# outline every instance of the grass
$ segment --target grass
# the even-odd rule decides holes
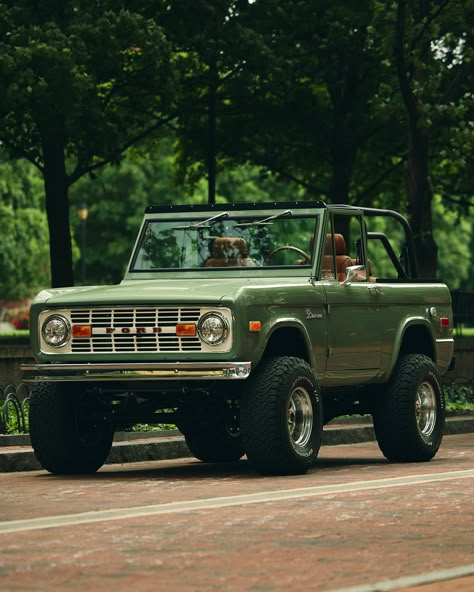
[[[30,335],[29,330],[13,330],[9,331],[4,331],[0,332],[0,345],[29,345],[30,341]]]
[[[454,337],[456,340],[463,339],[473,339],[474,337],[474,327],[463,327],[454,331]]]
[[[177,427],[173,424],[164,424],[160,423],[161,424],[137,424],[131,427],[129,431],[138,432],[162,431],[175,430]]]

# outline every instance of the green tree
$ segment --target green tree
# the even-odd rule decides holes
[[[175,161],[172,138],[168,135],[159,142],[154,143],[154,150],[151,154],[138,153],[132,150],[122,162],[117,165],[107,165],[92,178],[84,176],[71,190],[71,203],[77,207],[84,202],[88,203],[89,211],[87,222],[87,243],[85,257],[87,265],[87,283],[115,283],[121,280],[130,256],[146,207],[153,204],[163,205],[200,200],[204,202],[205,196],[193,197],[185,192],[176,182]],[[79,222],[73,208],[71,214],[71,225],[74,229],[78,243],[80,233]]]
[[[0,240],[0,300],[19,300],[33,295],[35,291],[50,284],[49,254],[47,221],[43,206],[44,200],[43,188],[41,178],[35,169],[25,161],[11,162],[3,158],[0,162],[0,216],[2,232]]]
[[[438,246],[438,276],[444,280],[451,290],[463,288],[474,291],[474,276],[472,272],[472,265],[473,259],[471,247],[471,243],[474,238],[474,226],[472,222],[472,217],[463,217],[451,209],[447,209],[440,195],[435,195],[433,199],[434,205],[433,209],[434,237]]]
[[[393,47],[393,62],[396,69],[399,89],[405,114],[407,138],[407,154],[405,177],[407,208],[413,230],[419,271],[423,277],[435,277],[437,268],[437,246],[433,234],[433,199],[435,190],[433,172],[436,168],[443,150],[439,142],[441,138],[454,132],[464,117],[470,102],[472,112],[472,97],[466,94],[466,90],[472,83],[472,52],[474,5],[473,1],[461,2],[454,0],[419,0],[415,1],[397,0],[387,9],[386,3],[379,2],[378,6],[383,19],[388,19],[384,28],[387,32],[387,49]],[[470,152],[472,156],[472,131],[471,127]]]
[[[207,178],[208,203],[216,202],[217,178],[219,173],[236,162],[243,162],[241,155],[234,159],[232,147],[235,140],[236,130],[231,127],[237,116],[243,119],[252,107],[245,100],[251,82],[266,69],[265,45],[262,37],[249,17],[249,0],[176,0],[172,3],[162,2],[156,18],[165,29],[176,55],[176,71],[179,78],[179,111],[175,126],[178,141],[180,170],[183,180],[192,183],[203,177]]]
[[[306,196],[321,197],[329,201],[393,207],[409,215],[414,230],[419,270],[424,277],[436,275],[436,245],[433,239],[432,198],[434,189],[441,190],[448,207],[467,210],[473,198],[468,179],[472,176],[473,123],[472,64],[473,2],[452,0],[411,2],[400,0],[389,3],[371,0],[336,3],[290,0],[283,4],[277,0],[260,0],[251,4],[224,1],[218,5],[233,6],[231,15],[219,30],[216,150],[221,163],[250,161],[297,182],[306,189]],[[201,170],[193,166],[204,152],[205,112],[197,109],[180,131],[181,145],[187,158],[186,172]],[[185,27],[183,36],[193,40],[193,56],[198,64],[207,64],[205,40],[209,33],[195,23],[192,35]],[[232,44],[232,39],[252,39],[253,61],[239,60]],[[230,64],[240,65],[235,73]],[[176,26],[188,17],[184,13]],[[240,37],[232,28],[239,28]]]
[[[335,202],[351,203],[372,200],[376,192],[387,186],[386,181],[403,161],[404,137],[399,136],[400,112],[390,107],[395,77],[380,50],[380,35],[373,22],[375,17],[374,1],[334,3],[320,3],[291,0],[283,4],[277,0],[260,0],[252,4],[237,4],[227,29],[223,29],[222,35],[229,35],[231,23],[240,32],[221,42],[217,131],[218,154],[222,163],[250,161],[303,186],[307,195]],[[180,128],[181,143],[190,161],[196,162],[203,136],[201,124],[201,133],[192,133],[193,125]],[[235,38],[247,40],[250,57],[239,56],[231,44]],[[232,71],[229,64],[240,64],[240,69]]]
[[[207,179],[203,178],[197,183],[184,186],[179,182],[173,136],[169,135],[154,143],[154,150],[148,154],[133,148],[119,165],[109,165],[98,171],[94,178],[84,177],[71,188],[71,224],[78,242],[80,238],[79,220],[74,210],[84,201],[90,206],[87,222],[87,243],[85,257],[87,265],[87,283],[116,283],[122,279],[146,206],[192,203],[206,203],[208,195]],[[263,172],[254,165],[246,164],[223,170],[216,176],[216,200],[221,203],[272,201],[300,199],[304,196],[304,190],[290,182],[278,180],[276,176]]]
[[[98,169],[108,162],[117,162],[127,148],[161,127],[169,120],[173,96],[173,71],[169,48],[166,39],[157,23],[141,14],[148,8],[146,1],[135,3],[132,10],[126,0],[105,0],[99,3],[80,0],[57,2],[53,0],[0,1],[0,141],[13,157],[23,157],[35,165],[43,174],[50,241],[52,286],[73,285],[72,252],[69,225],[69,187],[81,177]]]

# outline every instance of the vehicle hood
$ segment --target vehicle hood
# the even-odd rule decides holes
[[[189,278],[184,280],[168,279],[137,281],[128,280],[118,285],[51,289],[42,291],[34,300],[34,304],[40,304],[54,307],[120,305],[172,304],[176,305],[199,304],[216,304],[222,301],[236,301],[248,287],[264,287],[275,284],[275,278],[270,279],[256,278],[240,278],[196,279]]]

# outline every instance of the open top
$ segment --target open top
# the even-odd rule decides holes
[[[327,205],[322,201],[306,202],[286,202],[184,206],[151,206],[146,209],[145,216],[125,279],[147,279],[155,277],[163,272],[194,272],[200,274],[241,274],[257,276],[264,272],[281,275],[310,275],[314,279],[345,281],[349,267],[363,267],[352,277],[353,281],[406,281],[417,277],[410,227],[404,217],[391,210],[355,207],[346,205]]]

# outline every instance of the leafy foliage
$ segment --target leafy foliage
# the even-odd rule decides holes
[[[204,180],[194,185],[183,186],[179,183],[173,137],[169,135],[154,143],[154,151],[147,155],[133,149],[119,165],[105,167],[92,178],[84,177],[71,188],[71,202],[76,207],[84,201],[90,206],[87,222],[87,247],[86,254],[88,283],[117,283],[122,279],[143,215],[145,207],[151,204],[155,205],[205,203],[207,198],[207,187]],[[222,203],[276,201],[300,199],[304,198],[304,189],[289,181],[281,180],[256,166],[246,164],[226,169],[217,175],[216,200]],[[73,207],[71,213],[71,223],[78,243],[80,234],[79,221]]]
[[[129,9],[126,2],[109,0],[94,4],[83,0],[62,3],[20,0],[14,3],[0,3],[0,140],[11,155],[24,157],[38,167],[44,178],[52,257],[52,282],[55,286],[72,284],[72,256],[68,217],[68,188],[83,175],[99,168],[108,162],[117,162],[126,148],[168,122],[173,96],[173,72],[167,39],[156,22],[143,14],[145,7],[139,2],[136,12]]]
[[[5,159],[0,162],[0,219],[2,223],[2,236],[0,242],[0,300],[20,300],[30,296],[41,287],[50,286],[49,264],[48,231],[46,217],[42,204],[43,193],[41,179],[34,169],[24,161],[10,162]]]
[[[451,414],[472,414],[474,411],[474,384],[453,382],[444,386],[444,391],[446,399],[446,404],[447,412]]]
[[[413,1],[347,0],[337,3],[302,0],[174,0],[103,1],[99,3],[20,0],[14,3],[0,0],[0,142],[10,155],[32,161],[43,177],[50,240],[53,286],[73,283],[73,256],[69,226],[78,224],[68,205],[85,201],[89,206],[87,263],[88,281],[118,281],[122,275],[143,210],[147,204],[216,201],[247,201],[320,198],[330,201],[394,208],[411,216],[422,264],[430,274],[435,268],[437,240],[440,264],[438,274],[469,290],[474,278],[455,276],[444,235],[459,219],[463,235],[457,256],[473,259],[464,246],[474,241],[469,219],[473,209],[471,180],[474,166],[474,97],[473,92],[474,0]],[[39,221],[21,213],[19,223],[39,229]],[[13,237],[19,232],[8,209],[4,214]],[[27,276],[24,284],[44,280]],[[128,147],[141,143],[141,153]],[[4,246],[10,254],[15,239]],[[23,203],[20,209],[40,206]],[[18,204],[7,202],[18,213]]]

